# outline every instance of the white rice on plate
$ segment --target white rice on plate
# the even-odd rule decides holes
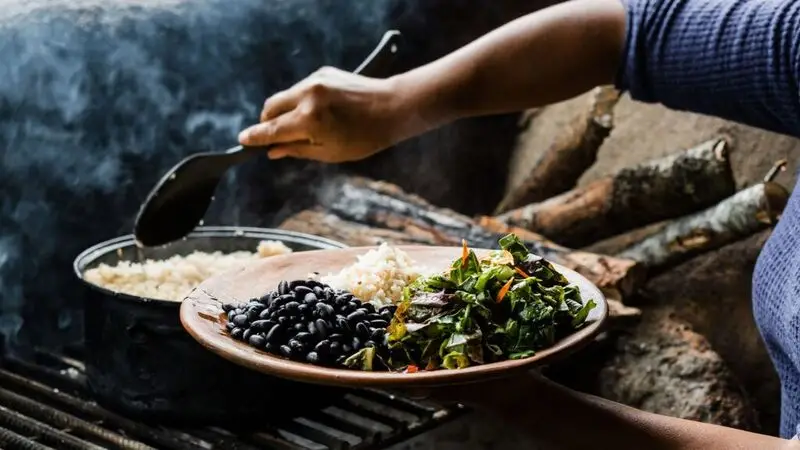
[[[363,301],[372,302],[376,307],[399,302],[402,298],[404,288],[422,275],[427,275],[429,271],[424,267],[417,265],[406,252],[384,243],[377,248],[357,257],[356,263],[344,268],[338,273],[316,278],[334,288],[348,291]]]
[[[198,285],[205,280],[215,275],[244,266],[253,261],[267,257],[291,253],[293,251],[281,241],[261,241],[255,252],[242,251],[229,253],[217,252],[194,252],[185,256],[178,255],[162,260],[149,259],[139,263],[123,261],[114,266],[101,264],[84,272],[84,279],[93,284],[117,292],[148,298],[180,302]]]

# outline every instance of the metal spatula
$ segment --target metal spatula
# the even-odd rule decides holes
[[[255,156],[266,154],[267,149],[263,147],[244,147],[240,145],[222,152],[198,153],[185,158],[167,172],[151,191],[142,205],[135,221],[134,234],[139,244],[146,246],[158,246],[180,239],[192,231],[203,218],[212,200],[218,184],[228,169]],[[400,32],[392,30],[385,33],[379,44],[353,73],[375,76],[391,61],[398,50],[398,46],[401,36]]]

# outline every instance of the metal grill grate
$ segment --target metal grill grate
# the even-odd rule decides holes
[[[132,450],[167,449],[181,450],[210,449],[243,450],[277,449],[282,450],[354,450],[386,448],[431,429],[457,416],[462,412],[398,397],[376,390],[350,391],[329,407],[311,411],[278,424],[265,424],[261,429],[240,432],[214,427],[193,430],[175,429],[146,425],[105,410],[92,401],[86,391],[83,365],[79,359],[40,352],[36,362],[6,359],[0,371],[0,449],[42,450],[55,449],[80,450],[117,449]]]

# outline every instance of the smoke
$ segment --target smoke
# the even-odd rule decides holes
[[[0,215],[0,331],[19,345],[54,347],[81,339],[81,308],[71,270],[72,260],[81,250],[100,241],[130,232],[136,211],[147,191],[170,166],[189,153],[224,149],[234,145],[238,131],[257,119],[262,100],[272,92],[284,89],[324,63],[352,67],[372,48],[386,28],[388,1],[342,2],[331,0],[203,0],[140,0],[132,1],[66,0],[0,1]],[[266,163],[262,160],[246,165],[227,178],[205,223],[266,225],[271,216],[263,210],[281,209],[280,197],[271,187],[296,168],[292,163]]]

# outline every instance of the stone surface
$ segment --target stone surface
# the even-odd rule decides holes
[[[641,323],[632,330],[630,335],[621,337],[616,344],[616,353],[600,372],[597,391],[600,396],[650,412],[750,430],[758,430],[758,426],[754,412],[740,386],[724,361],[711,347],[706,339],[692,330],[689,325],[675,316],[669,306],[645,311]]]

